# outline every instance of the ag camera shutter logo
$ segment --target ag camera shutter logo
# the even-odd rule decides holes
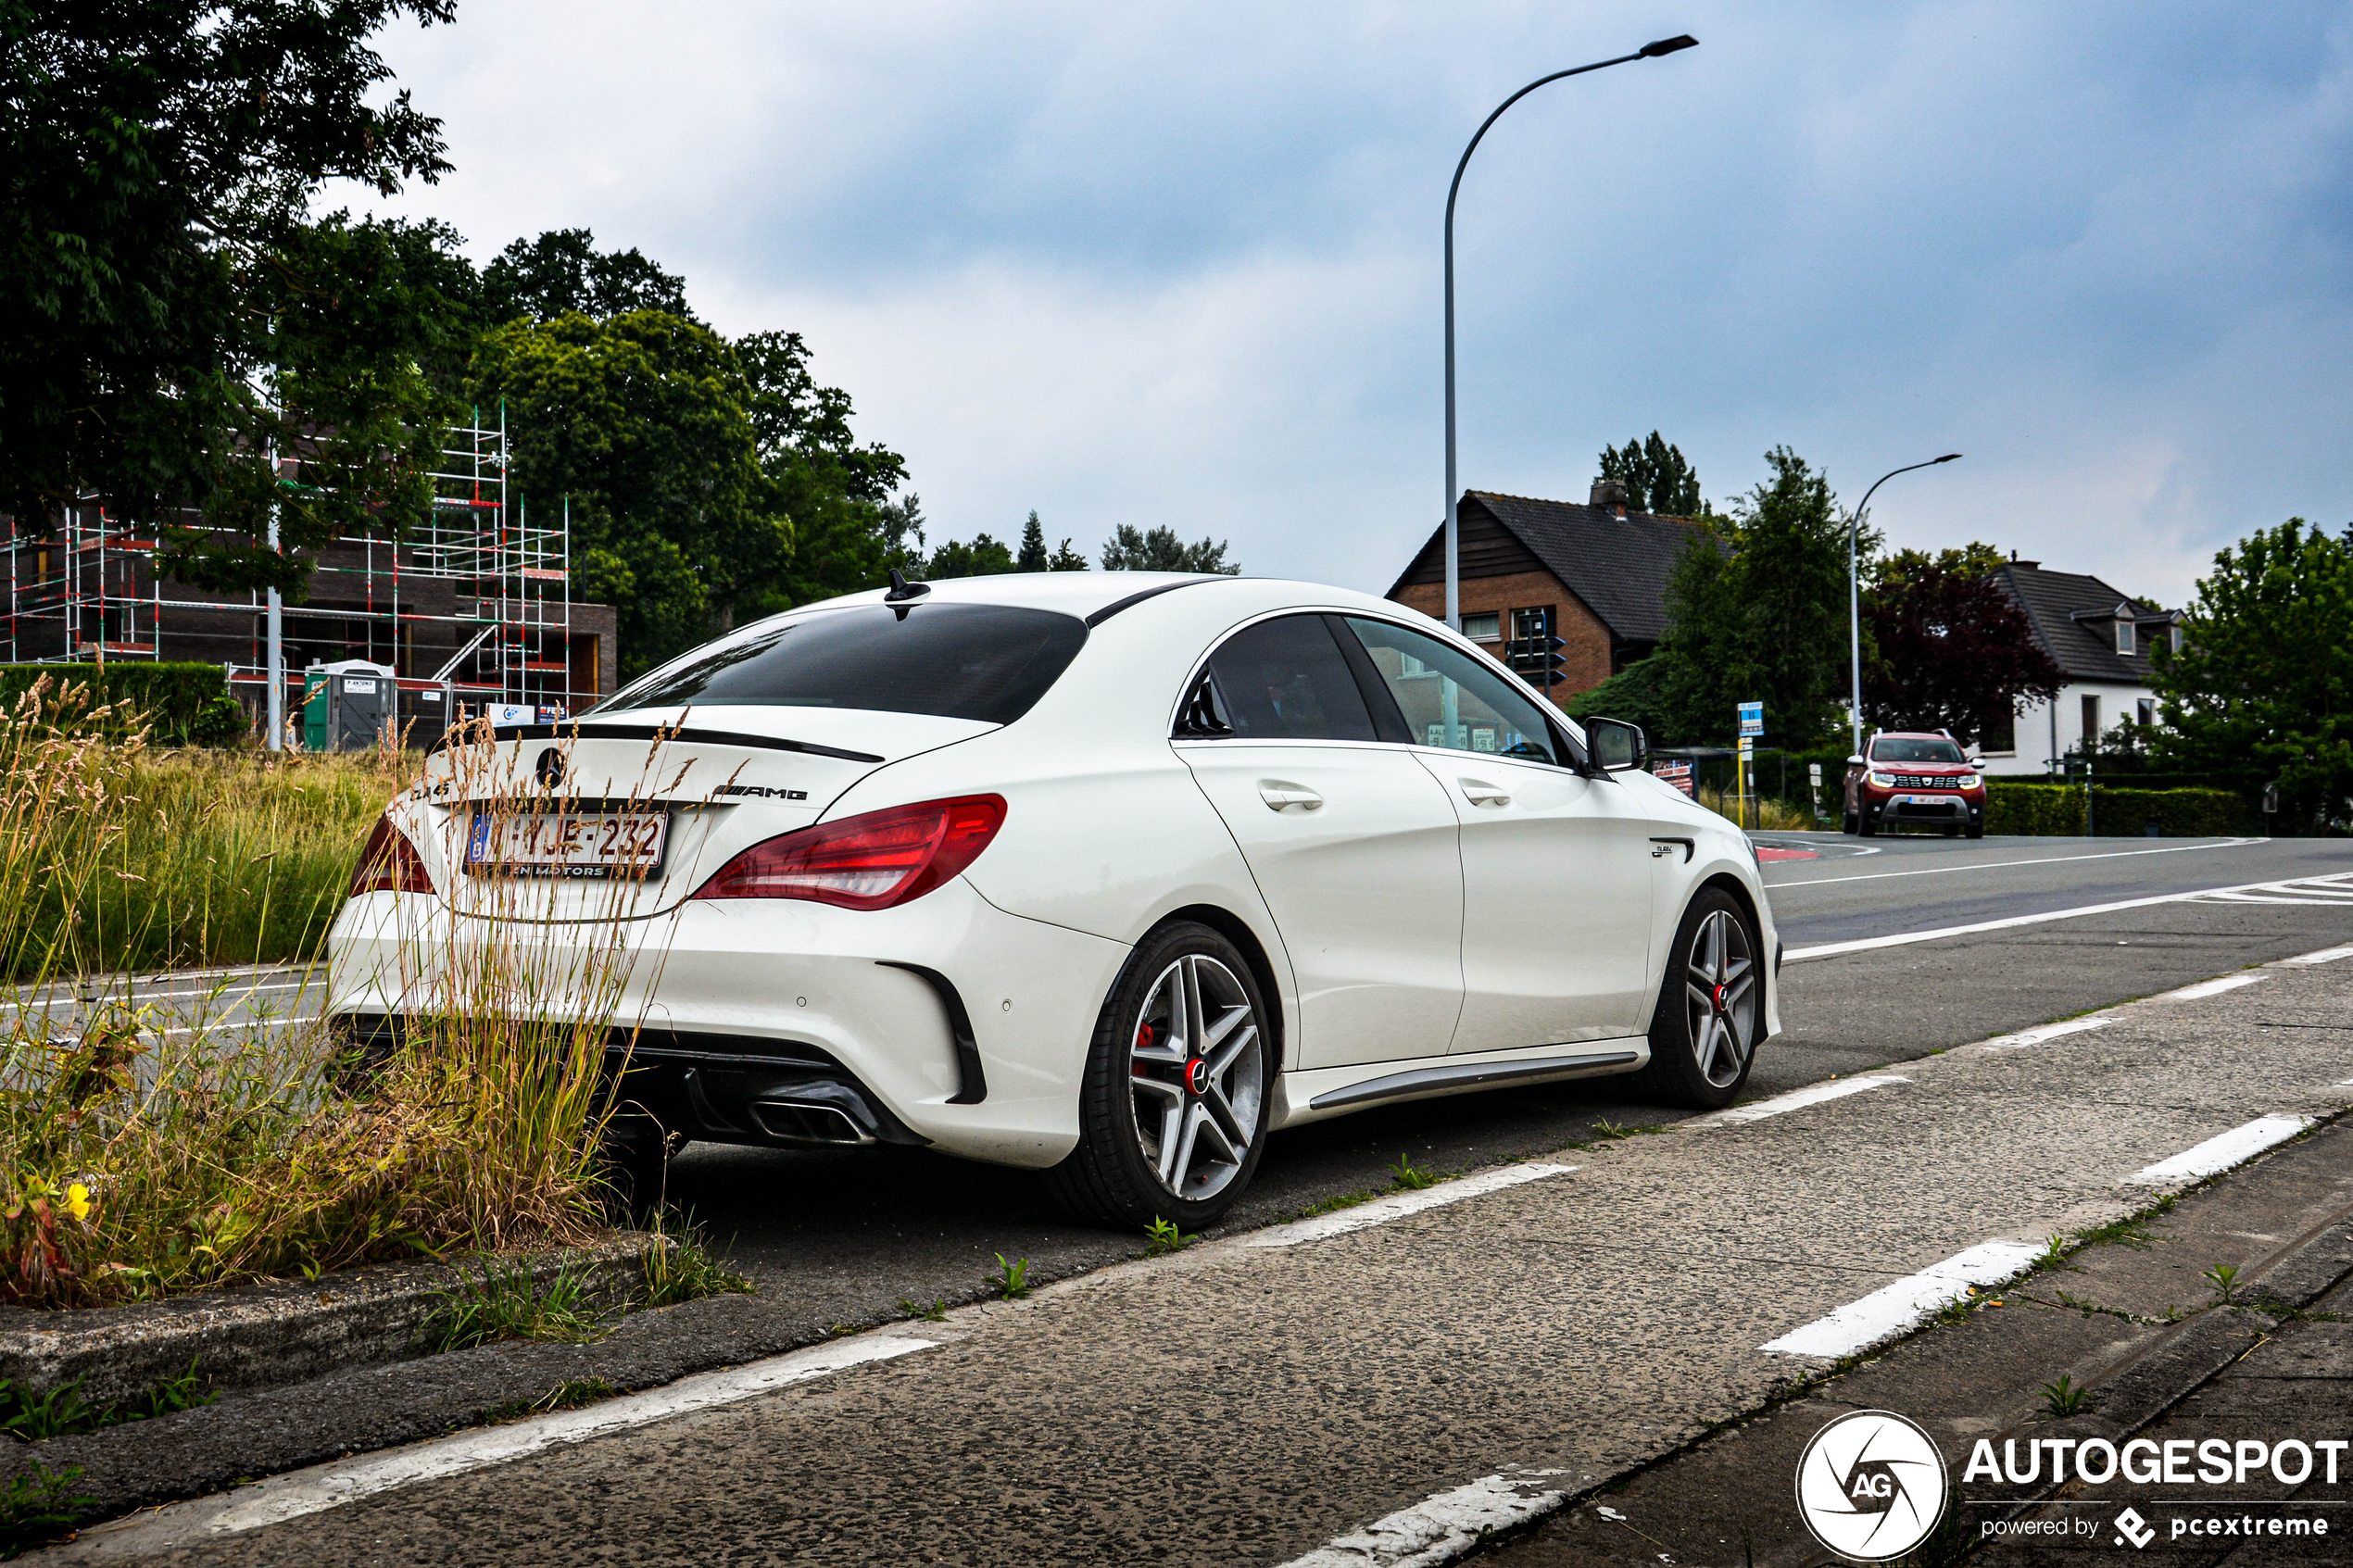
[[[1943,1457],[1927,1432],[1906,1417],[1885,1411],[1858,1411],[1827,1423],[1810,1440],[1798,1463],[1795,1490],[1800,1515],[1815,1538],[1833,1553],[1864,1562],[1885,1562],[1910,1552],[1936,1528],[1948,1499],[1948,1478]]]

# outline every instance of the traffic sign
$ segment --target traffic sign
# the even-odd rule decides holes
[[[1739,734],[1743,737],[1761,736],[1764,731],[1763,719],[1763,704],[1761,700],[1738,704]]]
[[[1513,639],[1505,643],[1506,661],[1515,671],[1537,680],[1549,688],[1564,671],[1565,662],[1559,650],[1565,647],[1565,640],[1556,634]]]

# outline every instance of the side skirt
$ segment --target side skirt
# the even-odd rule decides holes
[[[1273,1128],[1293,1126],[1382,1103],[1476,1092],[1514,1085],[1529,1085],[1633,1073],[1649,1061],[1649,1041],[1642,1036],[1483,1054],[1472,1059],[1447,1057],[1370,1063],[1285,1073],[1277,1081]]]

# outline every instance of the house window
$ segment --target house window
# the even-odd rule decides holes
[[[2088,752],[2095,746],[2100,730],[2100,698],[2095,695],[2087,695],[2081,697],[2082,734],[2084,750]]]
[[[2184,632],[2178,622],[2171,628],[2171,639],[2172,651],[2177,653],[2183,650],[2184,644]]]
[[[1476,641],[1494,641],[1500,638],[1500,615],[1498,611],[1474,614],[1466,613],[1462,616],[1462,631],[1464,635]]]
[[[2143,727],[2154,726],[2155,719],[2155,703],[2153,698],[2142,698],[2137,700],[2136,722]]]
[[[2116,648],[2119,655],[2130,656],[2135,654],[2135,632],[2134,623],[2128,620],[2120,619],[2116,623]]]

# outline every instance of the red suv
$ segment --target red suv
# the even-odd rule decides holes
[[[1872,734],[1863,755],[1850,757],[1845,784],[1843,832],[1869,836],[1906,822],[1941,827],[1947,836],[1983,837],[1986,794],[1981,761],[1969,757],[1947,733],[1880,733]]]

